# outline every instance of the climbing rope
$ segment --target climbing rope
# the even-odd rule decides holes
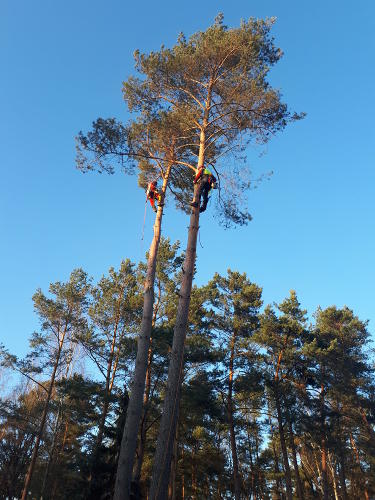
[[[142,228],[141,245],[141,256],[143,253],[143,249],[144,233],[146,217],[147,205],[147,196],[146,198],[144,214],[143,224]]]

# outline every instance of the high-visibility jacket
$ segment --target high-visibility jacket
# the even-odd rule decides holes
[[[195,177],[194,182],[195,183],[199,180],[202,175],[206,175],[214,179],[215,179],[210,170],[206,167],[201,167],[198,171]],[[210,180],[209,178],[209,182],[211,182]]]

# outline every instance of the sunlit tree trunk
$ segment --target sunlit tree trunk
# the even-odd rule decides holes
[[[138,447],[137,448],[137,457],[133,473],[134,481],[139,484],[141,474],[146,443],[148,406],[150,397],[152,378],[152,367],[153,353],[152,338],[150,338],[150,345],[148,355],[147,369],[146,373],[145,390],[143,406],[143,415],[140,427]],[[156,320],[161,298],[161,288],[159,283],[158,292],[158,296],[154,307],[153,316],[152,327],[155,327]]]
[[[148,357],[152,327],[154,296],[154,287],[157,257],[161,234],[161,225],[163,213],[163,207],[167,185],[172,164],[170,163],[163,179],[162,192],[162,201],[158,206],[154,227],[154,236],[149,250],[149,254],[146,278],[144,288],[144,299],[142,320],[141,325],[137,348],[137,355],[135,364],[134,375],[126,417],[126,421],[121,446],[115,485],[114,500],[128,500],[130,497],[130,489],[139,427],[142,415],[142,411],[145,387],[145,382],[148,363]]]

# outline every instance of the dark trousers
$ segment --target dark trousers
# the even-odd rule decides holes
[[[211,188],[211,186],[209,182],[209,176],[207,175],[203,175],[201,179],[201,190],[200,192],[202,203],[201,202],[200,212],[204,212],[206,210],[208,201],[208,195]]]

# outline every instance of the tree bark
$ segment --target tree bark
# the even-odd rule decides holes
[[[233,378],[234,356],[236,335],[234,331],[231,340],[231,350],[229,364],[228,396],[228,401],[227,405],[228,413],[228,420],[230,432],[230,441],[232,458],[233,466],[233,471],[234,491],[236,500],[240,500],[241,486],[241,482],[239,474],[238,463],[238,459],[233,414]]]
[[[139,338],[138,339],[137,354],[134,373],[134,377],[131,391],[128,406],[123,437],[122,439],[115,484],[114,500],[129,500],[135,454],[137,443],[137,437],[142,415],[143,400],[145,387],[145,381],[148,362],[148,356],[152,326],[154,297],[154,287],[156,268],[157,255],[160,241],[164,199],[172,164],[169,165],[163,180],[162,193],[162,204],[158,204],[157,214],[155,219],[153,240],[150,247],[149,254],[146,278],[144,288],[144,299],[143,312]]]
[[[178,426],[176,429],[176,434],[174,442],[173,453],[173,455],[171,465],[171,475],[169,487],[168,498],[170,500],[175,500],[176,498],[176,477],[177,473],[178,457]]]
[[[143,405],[144,407],[143,417],[141,422],[140,429],[139,441],[137,449],[137,457],[135,465],[133,474],[135,483],[139,483],[140,480],[145,448],[146,440],[146,426],[147,408],[151,387],[151,374],[152,352],[152,338],[150,341],[150,346],[148,356],[148,364],[146,374],[145,390],[144,401]]]
[[[199,207],[201,188],[201,184],[195,184],[193,202],[196,206],[192,209],[188,234],[188,239],[183,271],[183,275],[178,304],[171,356],[168,373],[168,378],[163,412],[160,425],[155,455],[150,492],[150,500],[164,500],[167,496],[173,443],[177,424],[182,379],[184,348],[188,319],[190,299],[196,256],[196,248],[199,225]],[[209,83],[202,127],[200,133],[200,142],[198,164],[198,169],[204,166],[206,137],[205,135],[211,102],[211,95],[212,83]]]
[[[151,385],[152,377],[151,379],[153,357],[152,338],[150,338],[150,347],[149,347],[145,386],[145,390],[143,406],[143,416],[141,422],[139,436],[139,441],[137,449],[137,458],[133,473],[134,480],[138,485],[140,480],[144,456],[146,442],[147,426],[146,428],[147,421],[148,407],[151,389]],[[153,315],[152,327],[156,326],[155,325],[161,297],[161,288],[159,283],[158,297],[154,308]]]

